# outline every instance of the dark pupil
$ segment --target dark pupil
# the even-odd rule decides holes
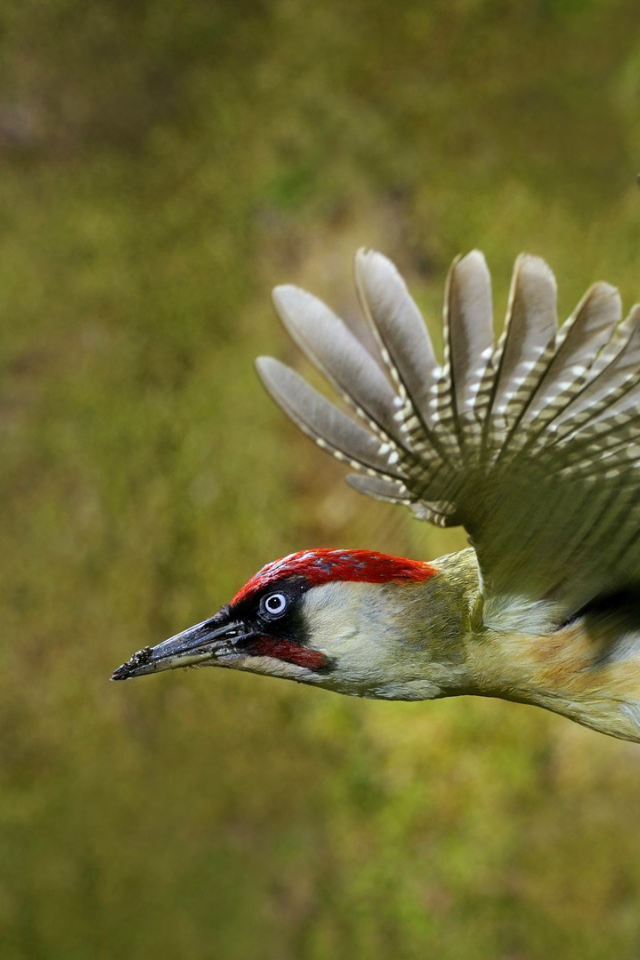
[[[272,612],[278,612],[282,609],[284,605],[283,598],[280,596],[273,596],[267,599],[267,608]]]

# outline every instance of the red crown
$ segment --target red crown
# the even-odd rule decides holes
[[[424,582],[436,574],[438,569],[430,564],[366,550],[348,550],[317,549],[298,552],[269,563],[244,585],[230,603],[235,604],[268,585],[276,583],[291,576],[302,576],[313,586],[336,581],[351,581],[375,583],[394,582]]]

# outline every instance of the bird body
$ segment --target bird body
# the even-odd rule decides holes
[[[473,547],[429,563],[355,550],[306,550],[267,565],[213,618],[135,656],[114,673],[115,680],[190,664],[218,665],[288,678],[351,695],[415,701],[470,693],[539,705],[614,737],[640,741],[640,307],[623,320],[616,290],[603,282],[591,287],[567,322],[557,330],[555,281],[549,268],[537,257],[521,256],[516,262],[504,332],[494,347],[490,279],[483,256],[475,251],[453,264],[446,286],[443,360],[439,364],[421,316],[394,266],[380,254],[360,252],[356,259],[357,290],[378,345],[376,358],[322,302],[295,287],[277,288],[273,300],[288,331],[337,391],[353,415],[330,403],[292,370],[267,357],[258,361],[258,372],[275,401],[321,447],[358,471],[348,482],[365,494],[409,506],[417,517],[442,526],[464,525]]]

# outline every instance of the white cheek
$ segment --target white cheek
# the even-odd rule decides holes
[[[313,648],[324,653],[334,661],[335,666],[325,678],[315,679],[317,683],[343,693],[359,696],[393,699],[429,699],[441,695],[441,690],[435,678],[429,676],[430,665],[427,648],[423,652],[412,643],[415,621],[407,621],[407,596],[399,591],[395,596],[374,584],[337,582],[312,589],[304,597],[304,609]]]
[[[314,589],[305,595],[305,614],[311,633],[313,647],[335,658],[341,673],[349,673],[360,677],[386,673],[387,662],[394,649],[395,628],[389,621],[387,609],[381,609],[373,600],[374,594],[370,584],[332,583]]]

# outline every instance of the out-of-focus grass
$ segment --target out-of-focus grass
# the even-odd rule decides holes
[[[640,58],[634,3],[525,2],[388,3],[94,3],[28,1],[3,7],[0,210],[0,332],[2,383],[0,730],[0,927],[3,957],[341,957],[632,958],[640,951],[639,747],[613,742],[532,709],[475,701],[414,705],[356,702],[270,680],[202,670],[114,686],[109,671],[137,648],[207,616],[264,561],[312,544],[359,545],[432,557],[460,544],[459,534],[437,534],[347,490],[339,471],[293,432],[264,398],[250,368],[256,353],[294,354],[270,313],[268,289],[284,279],[305,283],[353,316],[348,257],[359,244],[378,246],[398,259],[427,313],[436,318],[449,257],[479,244],[490,257],[498,303],[504,304],[511,261],[521,248],[546,255],[558,273],[565,313],[590,281],[603,276],[637,298],[640,201],[633,180],[638,161]]]

